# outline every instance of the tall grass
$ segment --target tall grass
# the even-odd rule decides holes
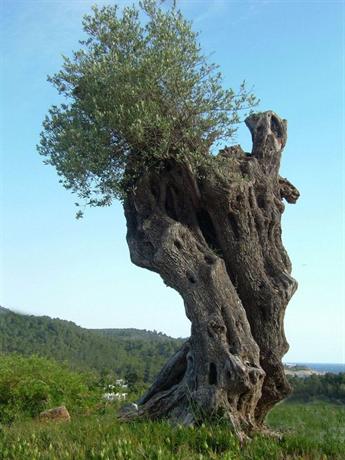
[[[284,435],[281,441],[270,438],[259,437],[242,447],[225,426],[217,426],[205,425],[198,428],[173,427],[163,422],[134,422],[125,424],[117,422],[115,410],[109,409],[102,415],[92,415],[75,418],[68,424],[41,423],[34,421],[18,422],[9,427],[3,427],[0,431],[0,459],[13,460],[107,459],[112,460],[208,460],[217,459],[221,460],[244,459],[260,460],[291,459],[345,459],[345,406],[322,403],[306,404],[285,403],[276,407],[269,416],[268,423],[273,429],[281,431]]]

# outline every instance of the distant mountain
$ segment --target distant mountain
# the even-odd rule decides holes
[[[147,382],[151,381],[158,372],[164,363],[182,344],[184,340],[171,338],[161,333],[135,329],[105,329],[91,330],[80,327],[72,322],[43,316],[21,315],[0,306],[0,353],[8,353],[15,352],[25,355],[36,354],[54,358],[59,361],[66,361],[73,367],[81,369],[94,369],[100,372],[114,371],[119,377],[123,377],[127,374],[134,372],[142,379]]]

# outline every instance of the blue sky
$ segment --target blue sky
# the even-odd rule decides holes
[[[46,75],[56,72],[62,64],[61,54],[69,55],[82,36],[81,19],[95,1],[32,1],[2,0],[0,8],[1,86],[1,194],[0,305],[38,315],[46,315],[71,320],[85,327],[133,327],[159,330],[174,336],[189,336],[189,323],[185,316],[182,301],[174,291],[164,286],[158,275],[132,266],[125,240],[125,222],[120,202],[109,208],[89,209],[82,221],[75,220],[75,197],[61,187],[54,170],[44,165],[36,150],[42,120],[49,106],[58,101],[55,91],[46,81]],[[289,121],[289,137],[280,172],[299,188],[302,196],[296,205],[288,205],[283,218],[283,238],[293,264],[293,274],[300,286],[286,311],[286,332],[290,347],[286,361],[345,362],[344,249],[344,53],[345,6],[343,1],[280,1],[182,0],[178,3],[187,16],[194,21],[194,29],[201,31],[200,40],[207,54],[212,53],[212,60],[220,64],[224,75],[224,85],[236,88],[245,77],[261,100],[260,110],[272,109]],[[249,132],[241,125],[237,140],[248,151],[251,146]]]

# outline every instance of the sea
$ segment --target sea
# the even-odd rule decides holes
[[[334,373],[336,374],[345,372],[345,363],[315,363],[297,362],[291,363],[293,362],[289,362],[285,364],[307,367],[311,369],[319,372],[330,373]]]

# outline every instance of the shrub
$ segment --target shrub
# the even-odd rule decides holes
[[[37,416],[42,410],[64,404],[72,413],[84,411],[100,400],[101,389],[97,385],[97,379],[95,374],[85,372],[81,373],[71,371],[66,365],[57,363],[53,360],[37,356],[26,357],[15,354],[0,355],[0,423],[8,423],[20,418]]]

